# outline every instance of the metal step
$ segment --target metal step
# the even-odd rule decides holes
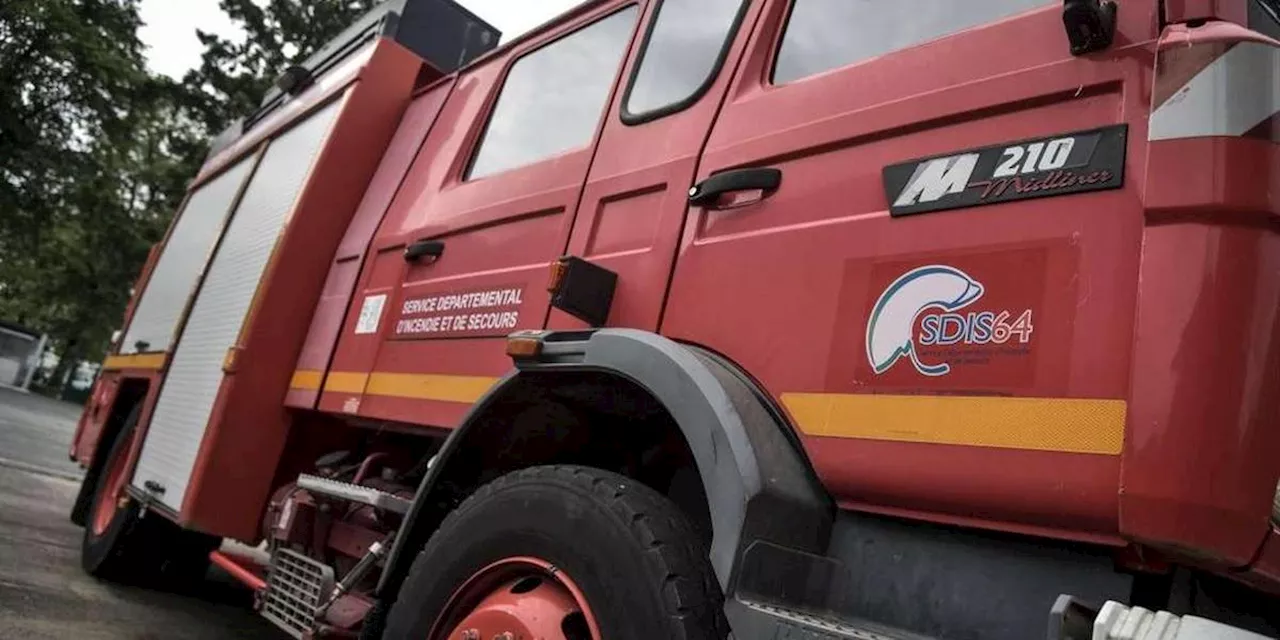
[[[298,477],[297,486],[314,494],[326,496],[372,506],[376,508],[400,514],[407,513],[411,505],[410,500],[372,488],[305,474]]]
[[[334,585],[334,573],[331,568],[306,556],[287,549],[277,549],[272,555],[266,588],[260,601],[260,614],[292,637],[301,639],[314,629],[317,611],[328,599]]]
[[[774,622],[772,632],[761,636],[781,640],[934,640],[924,636],[863,621],[845,620],[824,617],[767,604],[738,601],[746,608],[759,614],[765,614]]]

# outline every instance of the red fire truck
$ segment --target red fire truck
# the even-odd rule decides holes
[[[372,13],[306,62],[287,70],[259,108],[220,138],[141,276],[124,325],[84,414],[70,455],[88,470],[72,519],[85,526],[83,567],[97,577],[175,586],[215,563],[255,589],[260,613],[297,638],[562,639],[1248,639],[1280,630],[1280,13],[1277,0],[591,0],[505,46],[490,26],[446,0],[401,0]]]

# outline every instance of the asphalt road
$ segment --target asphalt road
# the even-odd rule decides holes
[[[53,401],[37,395],[21,393],[0,386],[0,463],[10,468],[23,468],[79,480],[81,473],[79,467],[68,459],[68,452],[80,412],[80,406]]]
[[[78,489],[78,467],[67,460],[67,452],[80,408],[0,388],[0,640],[212,640],[225,638],[275,640],[287,638],[251,612],[251,594],[218,570],[212,571],[207,581],[194,593],[183,596],[99,582],[83,573],[79,565],[82,531],[66,517]]]

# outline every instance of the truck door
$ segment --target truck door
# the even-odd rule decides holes
[[[1104,51],[1073,58],[1064,29],[1061,2],[1010,0],[960,3],[949,0],[771,0],[767,3],[698,167],[700,206],[690,208],[663,323],[664,334],[712,348],[747,369],[778,399],[802,434],[817,471],[843,506],[949,521],[1010,522],[1085,535],[1114,534],[1136,283],[1143,220],[1139,180],[1143,170],[1156,5],[1150,0],[1120,0],[1115,45]]]
[[[505,354],[504,337],[516,330],[543,328],[550,305],[546,286],[550,263],[563,254],[607,104],[611,104],[623,61],[636,32],[640,8],[612,3],[586,9],[463,73],[375,237],[373,256],[351,316],[358,319],[345,332],[324,388],[320,408],[385,419],[450,427],[511,365]],[[372,333],[380,336],[375,359],[362,359],[357,344]]]
[[[582,257],[619,275],[607,325],[656,330],[687,206],[687,193],[696,172],[698,159],[750,31],[738,26],[752,23],[761,5],[740,0],[669,0],[651,3],[645,35],[624,75],[627,79],[609,112],[576,219],[567,254]],[[560,311],[553,311],[548,328],[561,329],[580,327],[583,323]]]

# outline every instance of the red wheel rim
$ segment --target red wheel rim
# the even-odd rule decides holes
[[[92,529],[95,535],[101,536],[110,524],[115,515],[127,481],[127,462],[133,436],[130,436],[129,444],[119,449],[118,454],[108,461],[102,477],[105,489],[95,505],[92,523]]]
[[[517,640],[530,639],[601,640],[598,626],[582,592],[568,575],[551,564],[535,558],[518,557],[499,561],[477,572],[455,591],[428,636],[428,640]]]

